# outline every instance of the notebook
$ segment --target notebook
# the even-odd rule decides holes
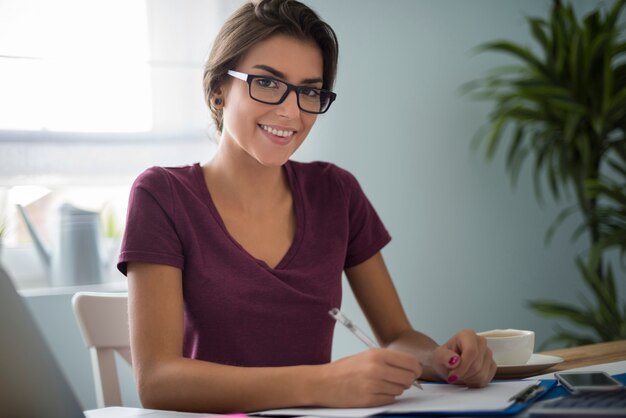
[[[72,418],[76,417],[99,418],[188,418],[209,415],[167,411],[162,411],[134,408],[114,407],[83,412],[83,409],[47,345],[22,298],[16,291],[8,275],[0,266],[0,417],[38,418],[47,417]]]
[[[50,351],[22,299],[17,293],[7,273],[0,266],[0,415],[8,417],[84,417],[81,406]]]

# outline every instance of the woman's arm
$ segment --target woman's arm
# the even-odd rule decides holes
[[[380,405],[391,402],[409,386],[422,369],[414,355],[386,350],[371,350],[324,365],[261,368],[228,366],[204,361],[185,358],[182,354],[184,328],[182,282],[182,275],[179,269],[163,265],[133,262],[128,264],[130,335],[133,364],[139,393],[143,406],[149,408],[205,412],[241,412],[296,406],[358,407]]]
[[[142,406],[149,408],[211,412],[249,411],[286,406],[310,404],[312,391],[306,386],[315,382],[315,375],[308,366],[279,368],[247,368],[227,366],[183,357],[182,352],[184,327],[182,283],[181,270],[168,266],[133,262],[128,264],[130,334],[133,365]]]
[[[462,330],[441,346],[424,334],[414,330],[409,323],[380,251],[365,262],[346,270],[346,275],[357,300],[381,345],[394,350],[412,353],[418,358],[424,367],[422,377],[428,380],[446,380],[450,383],[461,383],[478,387],[486,385],[495,375],[496,367],[490,351],[486,346],[484,338],[477,336],[472,330]]]

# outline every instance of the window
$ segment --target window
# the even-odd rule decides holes
[[[0,98],[0,129],[21,130],[43,130],[67,132],[134,132],[149,131],[152,127],[151,74],[149,70],[149,50],[146,2],[133,0],[85,1],[81,0],[57,0],[53,1],[4,1],[0,7]]]
[[[66,202],[101,211],[105,239],[117,240],[123,225],[128,190],[136,175],[151,165],[177,165],[209,160],[214,150],[209,113],[204,102],[202,87],[203,65],[217,31],[228,15],[241,4],[241,0],[54,0],[1,0],[0,5],[0,232],[0,260],[21,288],[45,285],[45,269],[16,208],[15,203],[27,204],[48,245],[53,245],[56,212],[59,204]]]

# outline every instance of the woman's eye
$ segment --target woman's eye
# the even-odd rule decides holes
[[[300,92],[305,96],[312,98],[318,97],[320,94],[319,90],[311,88],[302,88]]]
[[[270,78],[258,78],[254,81],[261,87],[266,88],[276,88],[278,83],[274,80]]]

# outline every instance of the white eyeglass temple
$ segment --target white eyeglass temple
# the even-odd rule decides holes
[[[244,81],[247,81],[248,75],[244,73],[239,72],[232,70],[228,70],[228,74],[236,78],[240,79]]]

